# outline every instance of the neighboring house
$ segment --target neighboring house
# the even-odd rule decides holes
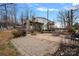
[[[42,30],[43,23],[38,22],[30,21],[30,29],[32,30],[41,32]]]
[[[29,31],[33,30],[37,31],[48,30],[52,30],[53,27],[54,29],[54,22],[51,21],[43,17],[35,17],[31,20],[27,20],[22,23],[25,23],[26,21],[26,30]]]
[[[47,30],[47,27],[48,19],[47,19],[43,17],[37,17],[36,16],[35,21],[42,23],[43,23],[43,27],[42,28],[43,30]]]
[[[56,30],[55,29],[55,25],[54,22],[50,21],[47,23],[47,30],[52,31]]]
[[[50,28],[54,27],[54,22],[51,21],[46,18],[42,17],[35,17],[35,22],[43,23],[42,29],[44,30],[48,30],[49,28],[50,26]],[[48,25],[48,23],[49,23],[49,24]]]
[[[35,17],[31,20],[27,20],[25,19],[23,20],[23,24],[20,22],[21,23],[17,23],[16,27],[19,27],[26,28],[27,31],[33,30],[37,31],[48,30],[52,30],[53,27],[54,29],[54,22],[51,21],[46,18],[42,17]],[[5,25],[5,21],[0,21],[0,28],[7,26]],[[8,26],[10,26],[10,27],[14,25],[11,20],[8,22]]]

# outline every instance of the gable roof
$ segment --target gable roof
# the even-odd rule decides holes
[[[54,22],[44,17],[34,17],[37,18],[44,19],[48,21],[49,22]]]
[[[43,19],[48,20],[47,18],[43,17],[36,17],[34,18],[39,18]]]

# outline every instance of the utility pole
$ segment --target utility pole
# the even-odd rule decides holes
[[[29,18],[30,20],[29,15],[30,11],[29,14],[27,9],[27,13],[26,24],[26,29],[27,33],[28,33],[30,26],[30,21]]]
[[[16,6],[15,8],[16,4],[14,4],[14,15],[15,23],[14,27],[16,28],[17,23],[16,16]]]
[[[7,13],[7,8],[6,4],[4,4],[5,12],[5,25],[7,28],[8,30],[8,24]]]
[[[47,9],[47,21],[49,18],[49,9]]]
[[[47,20],[49,20],[49,9],[47,9]],[[47,22],[47,30],[49,30],[49,22]]]
[[[30,20],[32,20],[32,10],[30,8],[29,12],[30,16],[29,14],[30,17]]]
[[[72,28],[73,22],[73,10],[71,8],[70,13],[70,23],[71,21],[70,25]]]

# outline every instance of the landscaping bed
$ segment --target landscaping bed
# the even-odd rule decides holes
[[[79,56],[79,46],[75,46],[73,45],[69,46],[65,45],[62,44],[58,50],[55,54],[52,55],[55,56]]]

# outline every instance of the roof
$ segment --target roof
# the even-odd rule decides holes
[[[30,21],[31,24],[39,24],[43,25],[43,23],[37,22]]]
[[[44,17],[36,17],[34,18],[39,18],[44,19],[50,22],[54,22]]]
[[[48,20],[47,18],[43,17],[36,17],[34,18],[39,18],[43,19]]]

